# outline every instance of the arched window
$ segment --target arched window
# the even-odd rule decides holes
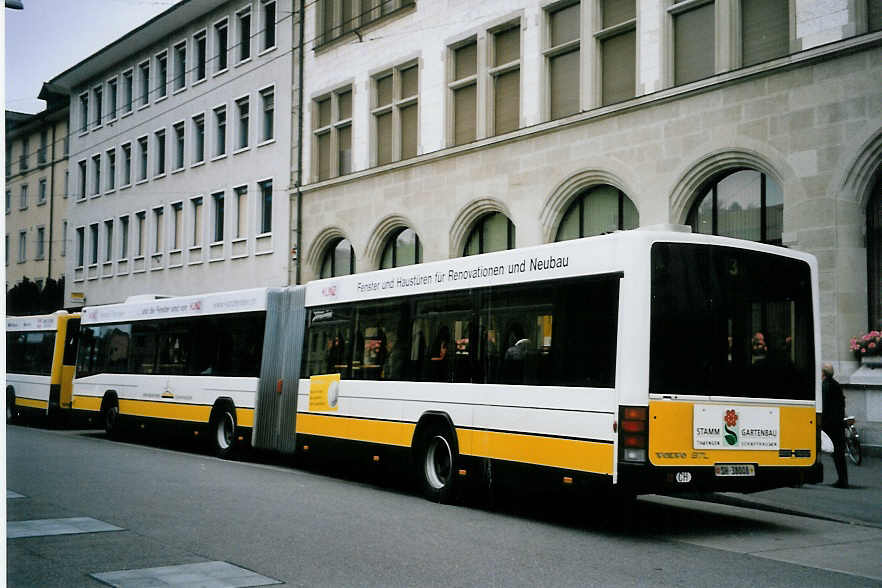
[[[487,214],[478,220],[473,227],[466,241],[462,256],[466,256],[515,248],[515,228],[512,222],[501,212]]]
[[[620,190],[608,185],[599,185],[586,190],[579,194],[569,206],[559,226],[555,240],[560,241],[596,235],[618,230],[635,229],[639,223],[638,212],[631,200]]]
[[[380,264],[380,269],[397,267],[420,263],[422,260],[422,247],[418,235],[411,228],[402,228],[391,235],[387,241],[382,254]]]
[[[705,192],[694,204],[687,220],[695,233],[719,235],[779,245],[782,243],[783,210],[783,196],[780,186],[766,174],[753,170],[731,170],[719,176],[706,187]]]
[[[867,274],[868,284],[868,330],[877,330],[882,328],[882,177],[880,177],[875,184],[867,210],[867,256],[868,270]]]
[[[354,251],[349,240],[342,238],[334,242],[326,248],[322,261],[320,274],[320,278],[324,278],[340,276],[354,273],[355,267],[355,260]]]

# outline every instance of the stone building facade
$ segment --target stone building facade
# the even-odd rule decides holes
[[[287,284],[290,254],[288,185],[291,171],[292,12],[290,0],[249,0],[225,2],[190,0],[176,5],[51,80],[67,92],[70,105],[70,253],[66,259],[66,299],[69,305],[119,303],[129,296],[146,293],[172,295]]]
[[[775,243],[816,254],[820,266],[822,359],[833,363],[844,382],[860,367],[847,346],[851,336],[880,326],[880,165],[882,149],[882,19],[873,2],[830,0],[799,2],[704,1],[664,2],[660,0],[553,2],[518,0],[365,3],[323,0],[307,7],[304,61],[303,185],[291,195],[302,209],[299,258],[303,282],[320,276],[385,268],[400,250],[406,260],[431,261],[484,250],[534,245],[568,237],[663,223],[690,224],[694,229]],[[882,445],[882,404],[878,387],[853,387],[848,406],[868,425],[867,441]]]
[[[6,147],[5,180],[6,212],[5,223],[6,287],[7,291],[26,277],[42,286],[47,279],[59,280],[64,274],[64,263],[69,247],[69,229],[67,215],[66,177],[68,162],[68,112],[66,95],[55,93],[45,84],[39,97],[47,102],[47,108],[36,115],[6,111]]]

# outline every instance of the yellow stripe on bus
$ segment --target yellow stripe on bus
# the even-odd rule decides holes
[[[15,397],[15,404],[18,406],[41,409],[48,409],[48,401],[33,399],[19,397]]]
[[[468,455],[589,472],[608,474],[613,473],[614,448],[613,444],[581,440],[567,439],[493,431],[457,429],[461,453]]]
[[[210,418],[212,406],[200,405],[186,405],[163,402],[122,399],[119,401],[120,413],[124,415],[182,421],[207,423]],[[73,409],[97,412],[101,409],[102,398],[76,395],[73,399]],[[246,408],[236,408],[237,425],[244,427],[253,427],[254,415],[254,409]]]
[[[416,424],[409,423],[335,417],[303,413],[297,413],[296,430],[298,434],[305,434],[390,445],[410,447]]]
[[[582,471],[612,474],[614,450],[612,443],[606,443],[479,430],[456,429],[461,454]],[[296,433],[389,445],[410,447],[415,429],[415,423],[395,422],[302,413],[297,413]]]

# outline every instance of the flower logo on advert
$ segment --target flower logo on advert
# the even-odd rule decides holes
[[[332,298],[336,297],[337,293],[337,285],[333,285],[322,288],[322,297],[328,297]]]
[[[737,433],[734,429],[738,419],[737,412],[733,409],[728,409],[725,414],[724,419],[725,424],[724,428],[726,433],[724,437],[727,443],[731,446],[737,445],[738,439]]]

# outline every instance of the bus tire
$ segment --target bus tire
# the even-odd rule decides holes
[[[213,409],[210,420],[210,437],[213,447],[216,456],[223,459],[228,459],[232,457],[236,450],[236,430],[237,426],[235,409],[231,402],[218,402]]]
[[[120,437],[119,404],[115,395],[107,395],[102,405],[102,421],[104,425],[106,436],[111,439],[117,439]]]
[[[15,395],[14,390],[8,386],[6,396],[6,423],[8,424],[14,422],[16,418],[17,414],[17,410],[15,402]]]
[[[448,428],[434,425],[426,430],[418,447],[416,463],[418,477],[423,495],[431,501],[449,505],[454,501],[456,480],[455,470],[457,459],[457,451],[453,435]]]

